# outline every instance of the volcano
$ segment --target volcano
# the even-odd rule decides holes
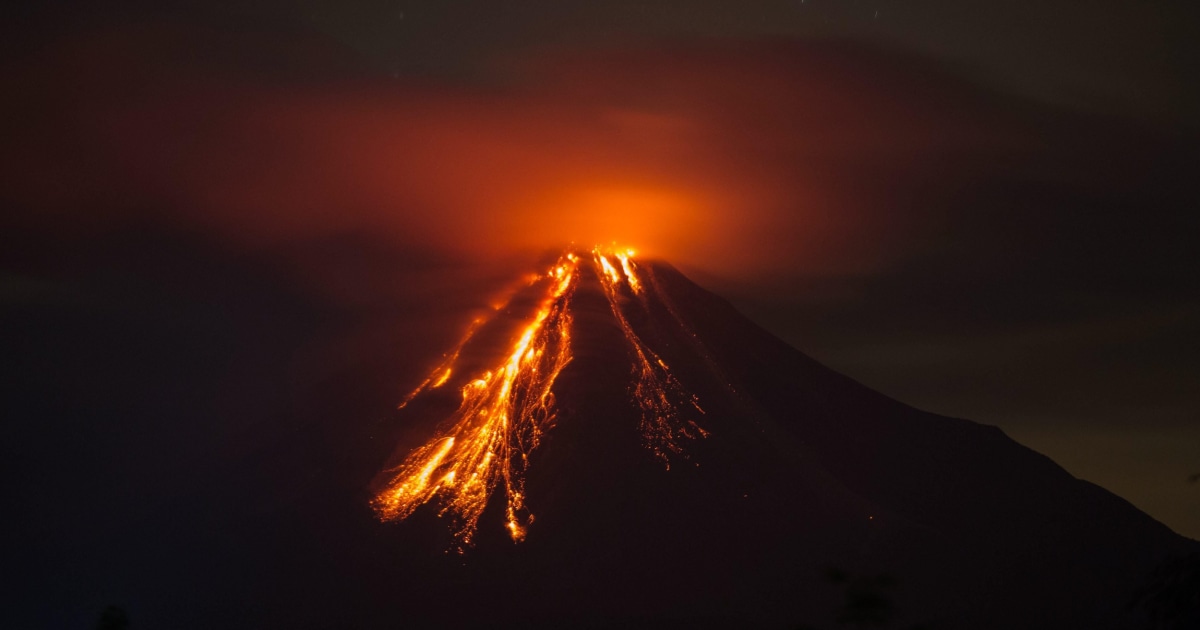
[[[915,410],[822,366],[743,317],[727,302],[695,285],[666,262],[637,259],[631,251],[568,251],[522,285],[489,317],[477,319],[467,336],[403,403],[391,426],[399,448],[376,480],[371,503],[391,539],[375,544],[411,546],[385,589],[398,600],[397,619],[432,625],[691,625],[705,623],[775,627],[832,627],[842,592],[826,575],[889,576],[890,627],[1009,628],[1126,628],[1140,624],[1129,603],[1141,580],[1167,557],[1195,550],[1196,545],[1094,484],[1074,478],[1052,461],[1008,438],[998,428]]]

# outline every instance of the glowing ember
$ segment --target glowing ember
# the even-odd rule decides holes
[[[431,389],[439,388],[446,383],[451,375],[453,365],[457,360],[463,348],[471,339],[479,328],[487,320],[481,319],[476,319],[472,323],[467,333],[459,343],[421,384],[408,395],[404,399],[398,406],[399,410],[403,408],[420,394]]]
[[[553,385],[558,375],[571,359],[569,302],[577,277],[580,257],[568,251],[541,277],[545,293],[536,311],[499,365],[462,386],[462,404],[433,439],[410,453],[401,465],[389,471],[389,480],[372,503],[383,520],[399,520],[411,515],[418,507],[437,498],[440,516],[453,516],[456,535],[462,545],[470,545],[485,507],[498,485],[503,485],[506,503],[505,526],[514,541],[522,541],[533,518],[525,503],[525,478],[530,455],[555,420]],[[641,411],[640,430],[645,445],[669,468],[672,457],[685,455],[680,441],[708,435],[692,420],[684,418],[679,410],[684,406],[703,414],[696,397],[688,393],[671,373],[666,363],[635,333],[622,306],[629,301],[622,293],[626,285],[644,309],[649,304],[631,250],[610,253],[597,248],[591,255],[607,301],[630,347],[633,362],[631,394]],[[460,353],[485,321],[476,319],[461,342],[402,403],[402,407],[423,392],[440,387],[449,380]]]

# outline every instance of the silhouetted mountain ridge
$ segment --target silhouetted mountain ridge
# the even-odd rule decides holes
[[[698,287],[666,262],[642,262],[638,268],[644,290],[638,295],[623,284],[618,306],[638,337],[657,354],[704,411],[690,414],[708,437],[679,440],[683,453],[665,465],[647,449],[638,431],[639,412],[631,397],[631,353],[595,268],[583,264],[570,304],[572,359],[553,387],[561,416],[530,460],[528,505],[536,517],[527,540],[514,546],[499,526],[505,519],[495,496],[481,519],[478,536],[461,560],[470,570],[454,583],[423,582],[430,602],[443,601],[449,588],[479,604],[460,611],[458,623],[623,624],[705,621],[783,627],[803,622],[829,625],[839,594],[822,576],[826,567],[897,577],[895,624],[930,622],[949,628],[1127,628],[1141,623],[1128,604],[1141,579],[1166,557],[1196,546],[1109,492],[1073,477],[1049,459],[1013,441],[994,427],[918,411],[826,368],[742,317],[728,302]],[[437,528],[427,508],[399,527]]]

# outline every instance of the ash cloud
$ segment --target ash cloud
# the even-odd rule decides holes
[[[915,206],[922,187],[975,174],[981,161],[1012,162],[1038,142],[1027,123],[936,65],[886,51],[834,44],[716,42],[587,53],[559,52],[551,63],[536,57],[500,68],[491,86],[435,84],[407,77],[391,80],[266,81],[224,71],[225,63],[205,63],[214,45],[143,27],[66,41],[23,60],[10,113],[3,191],[13,205],[30,211],[16,221],[53,222],[57,229],[112,225],[133,218],[203,230],[253,249],[349,232],[366,232],[400,245],[439,250],[474,259],[579,243],[619,241],[690,267],[738,276],[783,269],[818,275],[868,272],[896,259],[940,219]]]

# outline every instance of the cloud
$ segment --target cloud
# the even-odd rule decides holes
[[[846,45],[785,42],[709,42],[535,58],[507,68],[491,86],[435,84],[418,80],[273,81],[200,63],[212,42],[182,45],[152,28],[68,41],[24,62],[5,152],[3,194],[30,213],[22,219],[99,227],[135,217],[206,230],[251,247],[358,231],[420,247],[485,258],[576,243],[617,241],[690,267],[743,275],[782,269],[814,275],[864,273],[897,258],[935,220],[910,203],[931,178],[945,181],[981,159],[1024,152],[1034,140],[1010,113],[929,62]]]

